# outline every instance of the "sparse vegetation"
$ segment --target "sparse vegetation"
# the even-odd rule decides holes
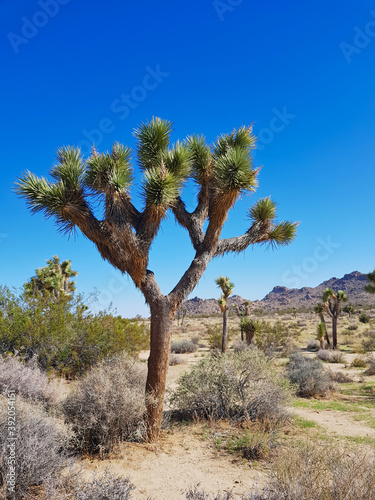
[[[307,358],[300,353],[295,353],[290,356],[290,361],[288,367],[288,377],[291,383],[296,385],[297,389],[297,395],[307,398],[317,396],[323,396],[329,394],[334,389],[334,385],[328,374],[325,371],[320,360]]]
[[[282,377],[272,366],[262,352],[248,349],[238,353],[228,353],[224,356],[212,357],[205,358],[192,367],[191,371],[182,375],[179,380],[176,390],[172,393],[170,401],[174,408],[184,415],[192,417],[196,416],[213,419],[227,418],[233,421],[248,419],[252,421],[268,419],[278,423],[287,419],[286,404],[289,398],[290,392]]]
[[[67,423],[71,424],[77,436],[77,450],[81,452],[96,453],[105,453],[111,450],[115,444],[121,440],[143,440],[145,427],[144,420],[145,413],[144,388],[146,379],[145,366],[123,355],[104,361],[90,370],[76,385],[63,403],[62,408]]]
[[[190,340],[184,339],[184,340],[172,342],[171,345],[171,352],[176,354],[180,354],[191,353],[196,352],[198,348],[196,343]]]

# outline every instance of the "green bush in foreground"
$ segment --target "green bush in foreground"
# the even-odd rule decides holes
[[[253,421],[267,419],[276,422],[280,422],[287,418],[286,404],[289,400],[290,391],[286,381],[281,375],[277,373],[263,353],[255,349],[248,349],[238,353],[228,353],[224,355],[206,357],[193,366],[190,372],[182,375],[179,380],[177,388],[170,397],[170,402],[175,409],[189,417],[195,416],[214,419],[228,418],[235,421],[246,419]]]

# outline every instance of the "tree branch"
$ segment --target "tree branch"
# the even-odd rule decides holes
[[[180,197],[178,197],[175,204],[172,208],[172,210],[178,223],[188,231],[192,245],[196,251],[204,238],[204,232],[203,234],[202,224],[198,216],[194,216],[195,212],[192,214],[187,211],[184,203]]]
[[[231,252],[240,252],[244,250],[249,246],[253,244],[267,241],[269,238],[269,225],[262,222],[255,222],[244,235],[239,236],[220,240],[214,255],[216,257]]]

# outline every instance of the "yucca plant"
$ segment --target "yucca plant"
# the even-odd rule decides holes
[[[332,345],[333,349],[337,349],[337,326],[338,318],[340,314],[341,310],[341,303],[347,301],[347,294],[343,291],[338,291],[336,294],[331,288],[326,288],[323,294],[322,299],[325,305],[326,311],[332,320]]]
[[[218,304],[223,315],[223,324],[222,345],[221,349],[223,354],[227,351],[228,333],[228,299],[232,292],[235,285],[230,281],[228,277],[219,276],[216,280],[217,286],[221,289],[222,293],[221,297],[218,301]]]
[[[150,354],[146,387],[148,438],[152,440],[158,436],[161,423],[167,370],[169,357],[171,324],[176,312],[199,281],[211,259],[229,253],[243,251],[253,244],[288,245],[295,237],[297,224],[292,222],[276,222],[276,204],[269,198],[257,202],[249,211],[250,227],[242,236],[220,239],[221,233],[229,211],[241,195],[255,191],[259,169],[254,167],[252,156],[256,141],[250,127],[242,127],[228,134],[222,134],[210,147],[203,136],[195,135],[171,145],[172,122],[154,117],[150,122],[143,123],[135,130],[137,164],[144,174],[141,189],[143,207],[138,210],[132,202],[130,189],[133,182],[132,155],[130,148],[115,143],[111,151],[100,154],[94,147],[90,157],[84,161],[79,148],[65,147],[58,150],[57,163],[50,171],[52,179],[40,178],[27,171],[18,180],[16,190],[19,195],[25,198],[32,213],[43,212],[45,216],[54,218],[60,230],[69,233],[77,228],[96,245],[102,257],[123,273],[127,273],[144,295],[151,312]],[[187,270],[168,295],[163,295],[152,271],[148,269],[149,251],[163,220],[169,211],[173,213],[177,221],[188,233],[196,254]],[[196,209],[189,213],[181,197],[182,189],[189,178],[198,186]],[[103,208],[103,217],[99,220],[94,213],[93,202],[99,200]]]

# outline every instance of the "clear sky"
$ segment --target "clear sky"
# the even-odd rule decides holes
[[[272,252],[258,246],[239,256],[229,256],[212,261],[192,296],[207,298],[220,296],[214,281],[219,274],[228,275],[235,285],[234,293],[253,300],[260,299],[276,285],[292,287],[315,286],[326,279],[353,271],[369,272],[375,265],[374,199],[375,113],[375,5],[372,1],[322,0],[306,2],[270,0],[261,2],[246,0],[135,1],[31,0],[0,0],[1,102],[0,284],[19,287],[54,254],[71,261],[78,272],[77,290],[86,293],[99,289],[99,309],[111,303],[123,316],[149,315],[142,296],[128,279],[102,260],[94,245],[81,235],[69,239],[59,234],[52,221],[29,213],[24,202],[11,191],[17,177],[26,169],[44,176],[53,164],[57,147],[80,144],[85,153],[93,140],[100,150],[107,150],[116,141],[134,146],[133,128],[154,115],[174,122],[173,140],[182,139],[192,133],[203,133],[209,140],[238,126],[253,124],[260,141],[254,164],[262,167],[258,192],[242,199],[230,214],[223,236],[234,236],[248,230],[247,209],[260,197],[271,195],[278,204],[278,218],[301,221],[297,238],[292,245]],[[149,267],[154,271],[164,293],[169,293],[194,256],[187,236],[169,216],[152,248]],[[134,202],[141,208],[138,192],[134,187]],[[191,206],[192,192],[188,189],[186,203]]]

